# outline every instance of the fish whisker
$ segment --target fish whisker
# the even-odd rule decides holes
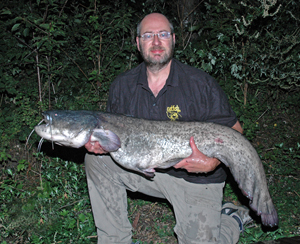
[[[26,141],[25,147],[26,149],[29,142],[29,140],[31,136],[35,130],[33,129],[29,135]],[[43,121],[44,123],[44,119],[43,119],[37,124],[40,125]]]
[[[44,140],[44,138],[41,138],[40,142],[39,140],[38,148],[38,152],[42,151],[41,150],[41,147]]]
[[[49,127],[50,125],[50,130],[51,138],[53,138],[52,133],[52,127],[50,122]],[[51,140],[52,148],[53,151],[54,149],[54,144],[53,140]]]

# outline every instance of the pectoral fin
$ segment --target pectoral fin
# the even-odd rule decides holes
[[[109,130],[97,129],[95,129],[92,134],[90,140],[93,141],[98,141],[101,146],[104,150],[108,152],[112,152],[117,150],[121,147],[121,143],[120,139],[116,134]]]

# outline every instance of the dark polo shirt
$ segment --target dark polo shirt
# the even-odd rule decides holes
[[[236,115],[229,104],[226,96],[216,81],[208,74],[200,70],[184,64],[173,58],[170,73],[165,85],[156,97],[152,93],[148,86],[145,62],[136,67],[118,76],[113,82],[110,88],[109,97],[107,107],[107,112],[131,115],[135,117],[153,120],[195,121],[212,122],[231,127],[237,122]],[[189,173],[183,169],[176,169],[172,167],[163,171],[176,177],[183,178],[187,181],[197,183],[220,183],[226,180],[226,173],[220,165],[216,170],[207,174],[201,174]]]

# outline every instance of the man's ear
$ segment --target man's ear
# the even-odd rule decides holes
[[[140,51],[140,47],[139,42],[140,41],[138,36],[137,38],[136,36],[136,42],[138,50]]]
[[[173,33],[172,36],[174,44],[175,46],[175,41],[176,37],[175,39],[175,33]]]

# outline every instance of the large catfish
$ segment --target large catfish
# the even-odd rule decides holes
[[[234,178],[242,191],[242,193],[250,199],[250,207],[260,216],[264,225],[270,226],[274,226],[278,224],[278,216],[269,193],[263,166],[258,154],[249,141],[240,133],[228,127],[212,123],[198,122],[188,122],[154,121],[95,111],[48,111],[43,113],[45,123],[34,127],[37,134],[43,138],[54,142],[61,145],[77,148],[84,146],[89,141],[98,141],[104,150],[109,152],[115,161],[126,168],[143,173],[149,176],[153,176],[154,168],[167,168],[174,165],[184,158],[188,157],[192,152],[189,142],[190,137],[194,136],[195,142],[199,150],[208,156],[217,158],[229,168]]]

